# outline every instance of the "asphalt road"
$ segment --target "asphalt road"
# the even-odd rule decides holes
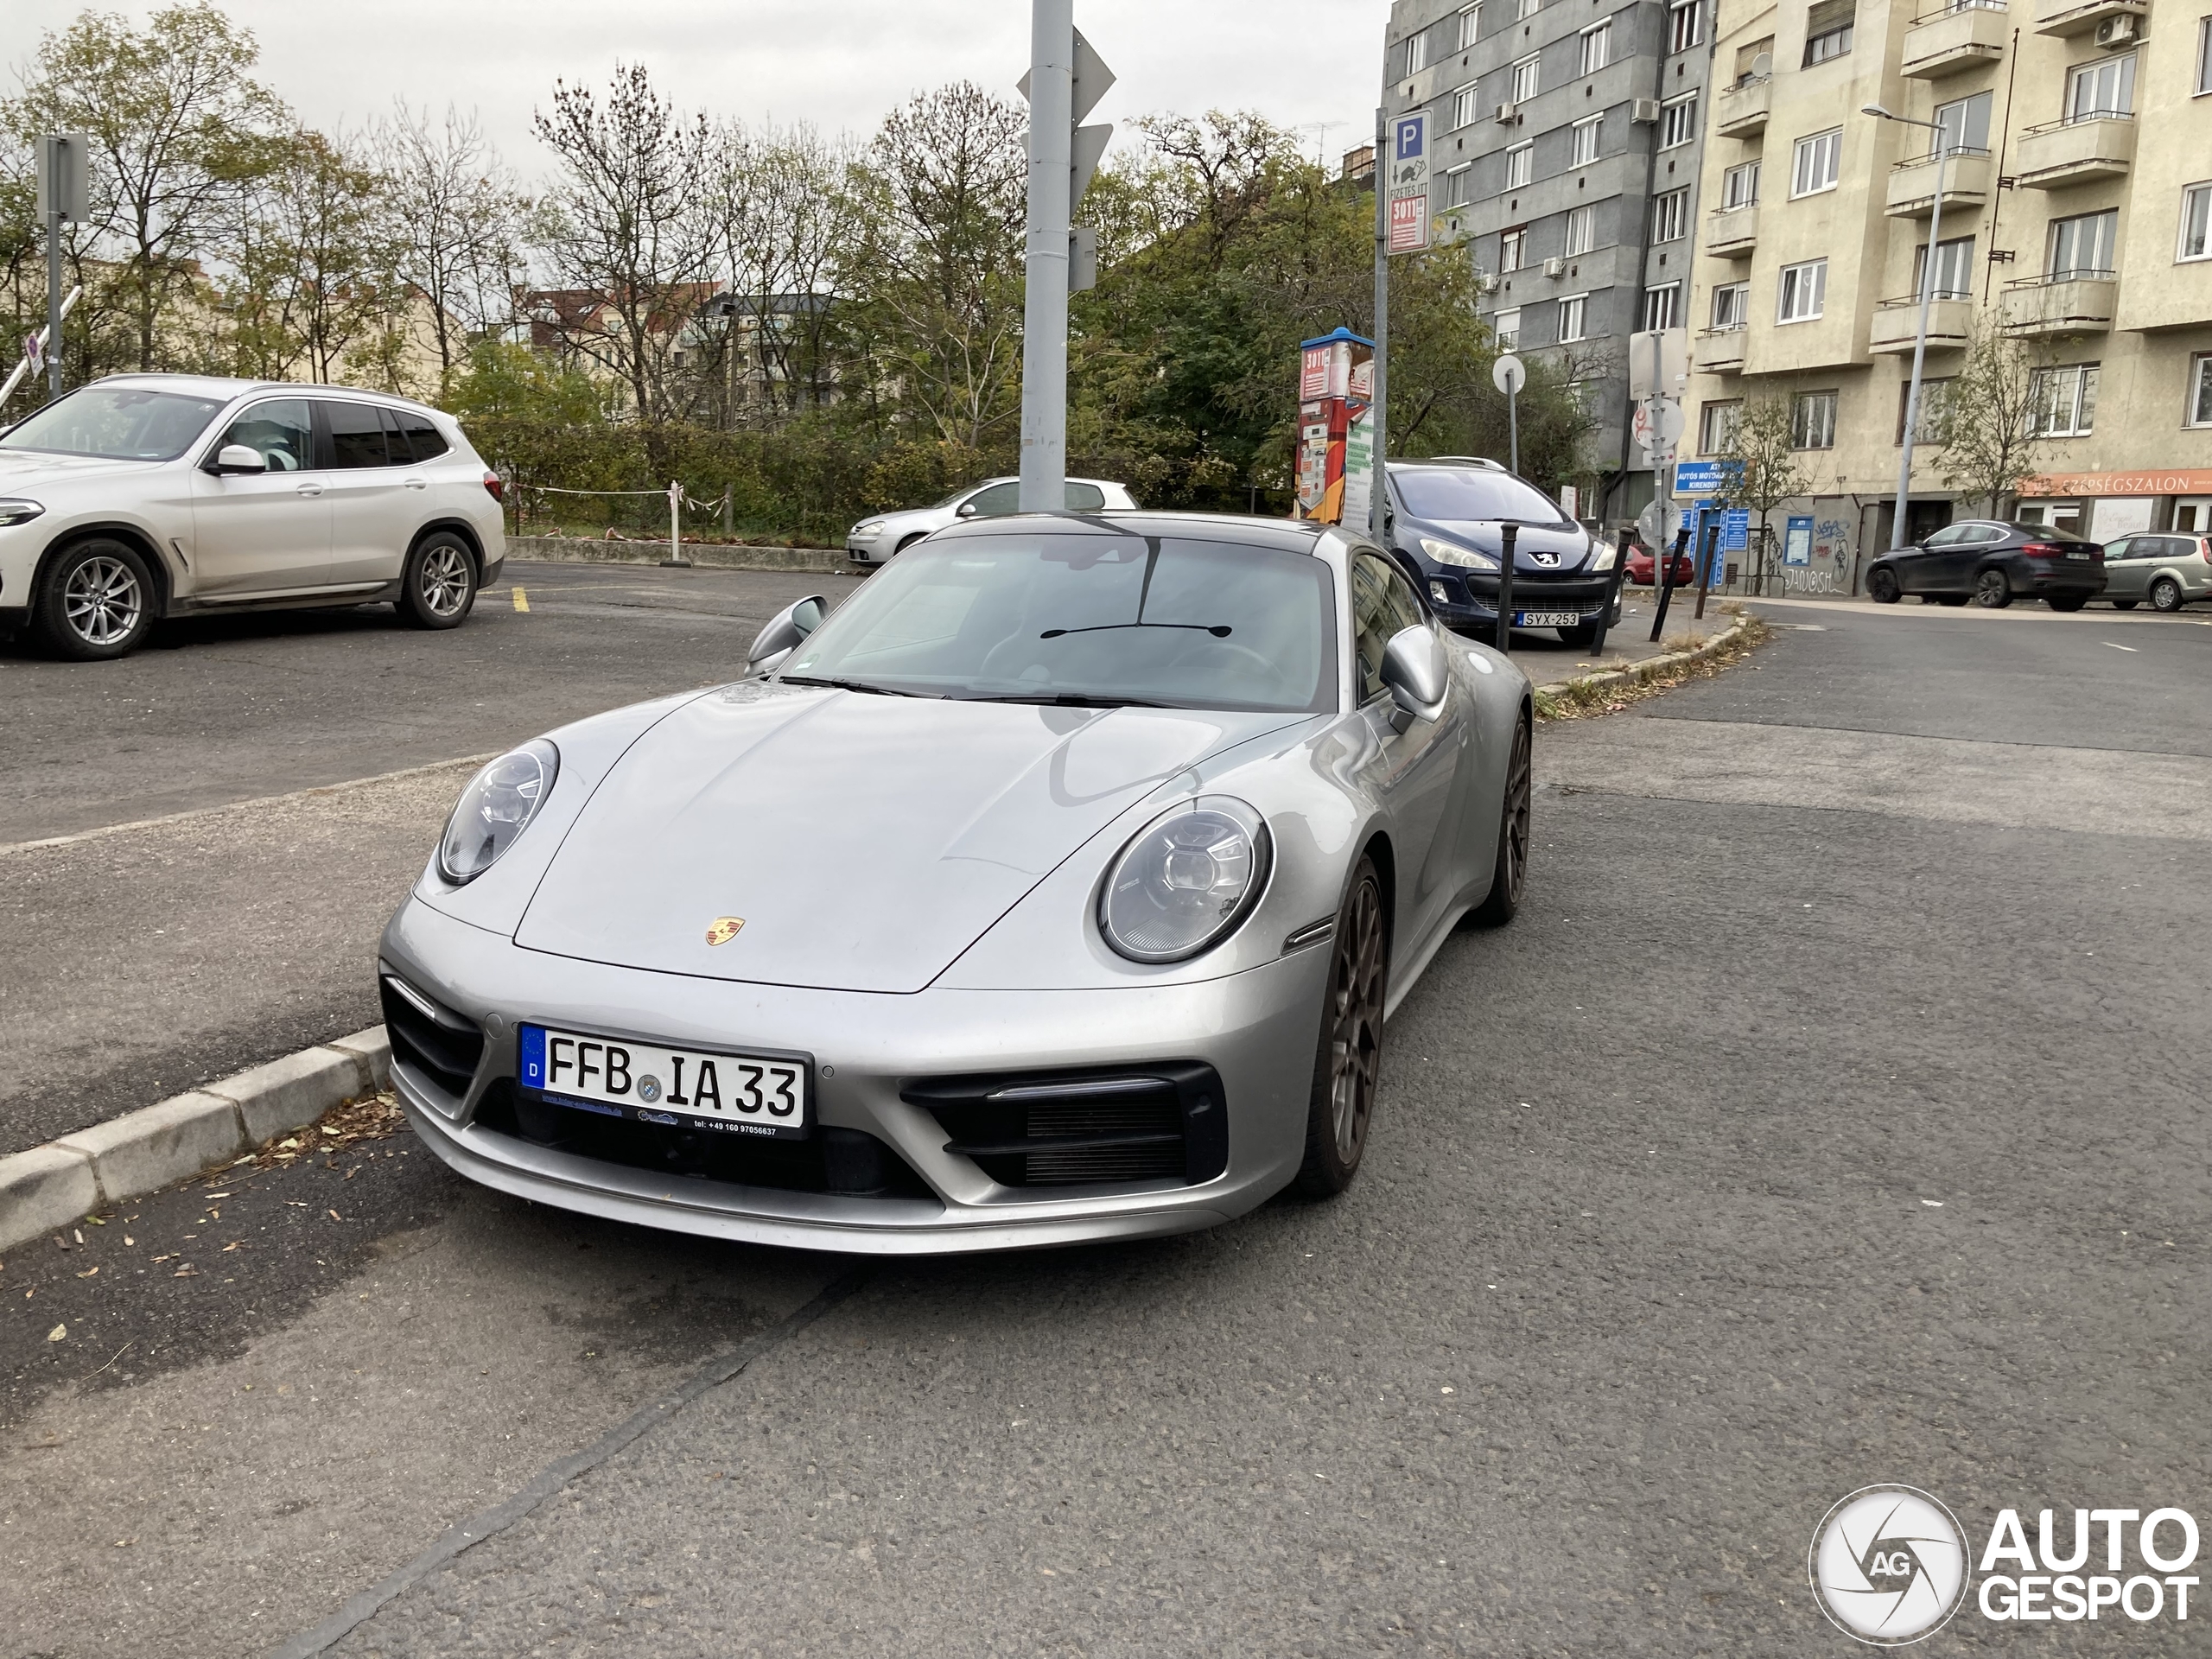
[[[1822,1621],[1805,1587],[1805,1548],[1828,1505],[1869,1482],[1905,1481],[1943,1497],[1979,1545],[1999,1508],[2192,1505],[2212,1469],[2205,1414],[2206,1103],[2188,1033],[2201,1023],[2212,769],[2188,723],[2212,666],[2212,635],[2183,625],[1774,607],[1788,630],[1744,667],[1606,718],[1546,727],[1531,900],[1510,930],[1455,937],[1392,1025],[1378,1123],[1360,1183],[1333,1205],[1277,1204],[1215,1233],[1140,1246],[858,1268],[832,1259],[701,1244],[554,1215],[456,1182],[402,1135],[234,1183],[160,1196],[0,1267],[0,1655],[265,1653],[385,1582],[344,1630],[286,1650],[368,1654],[1813,1654],[1862,1650]],[[1927,1651],[2182,1654],[2196,1646],[2183,1624],[1993,1625],[1967,1610]],[[505,1504],[465,1551],[427,1560],[447,1526]]]

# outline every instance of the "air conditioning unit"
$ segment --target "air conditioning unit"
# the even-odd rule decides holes
[[[2096,44],[2101,48],[2114,48],[2133,44],[2140,40],[2142,32],[2142,20],[2135,16],[2123,14],[2107,18],[2098,23],[2094,36]]]
[[[1564,276],[1567,267],[1567,260],[1560,257],[1551,257],[1543,261],[1543,273],[1546,277],[1555,279]]]
[[[1517,104],[1510,102],[1498,104],[1495,110],[1494,118],[1497,123],[1502,124],[1516,124],[1521,118]]]
[[[1631,101],[1631,120],[1635,123],[1650,124],[1656,124],[1660,118],[1660,106],[1657,99],[1638,99]]]

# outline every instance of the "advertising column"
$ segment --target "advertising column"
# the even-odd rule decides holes
[[[1331,335],[1304,342],[1301,347],[1300,437],[1294,518],[1364,527],[1369,520],[1374,475],[1373,412],[1374,344],[1341,327]]]

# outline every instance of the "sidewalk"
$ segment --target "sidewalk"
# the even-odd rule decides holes
[[[1725,632],[1734,620],[1738,601],[1709,594],[1703,620],[1694,619],[1696,596],[1694,588],[1677,589],[1669,606],[1664,639],[1654,644],[1649,638],[1657,599],[1651,590],[1624,588],[1622,620],[1607,632],[1602,657],[1565,645],[1553,630],[1516,629],[1512,641],[1512,656],[1535,684],[1542,686],[1591,674],[1618,671],[1651,658],[1691,648]],[[1488,630],[1469,636],[1489,643]]]

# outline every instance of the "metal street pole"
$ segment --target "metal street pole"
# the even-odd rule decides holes
[[[62,300],[61,214],[58,204],[47,216],[48,249],[48,322],[46,352],[50,397],[59,398],[62,391]]]
[[[1376,203],[1372,389],[1373,480],[1370,493],[1370,535],[1378,544],[1388,548],[1389,501],[1385,448],[1388,378],[1389,257],[1386,153],[1390,136],[1390,118],[1385,108],[1376,110],[1372,176]]]
[[[1509,414],[1510,461],[1512,473],[1518,478],[1519,473],[1517,432],[1517,391],[1518,383],[1516,379],[1508,393]]]
[[[1027,92],[1029,106],[1026,297],[1019,503],[1022,512],[1062,512],[1067,505],[1065,484],[1074,44],[1073,0],[1033,0],[1033,53]]]
[[[1940,256],[1940,228],[1950,137],[1942,124],[1895,115],[1878,105],[1869,105],[1861,111],[1884,119],[1928,129],[1936,134],[1936,174],[1929,242],[1922,275],[1917,326],[1901,445],[1899,474],[1893,512],[1891,550],[1909,545],[1909,503],[1911,469],[1923,392],[1924,359]]]

